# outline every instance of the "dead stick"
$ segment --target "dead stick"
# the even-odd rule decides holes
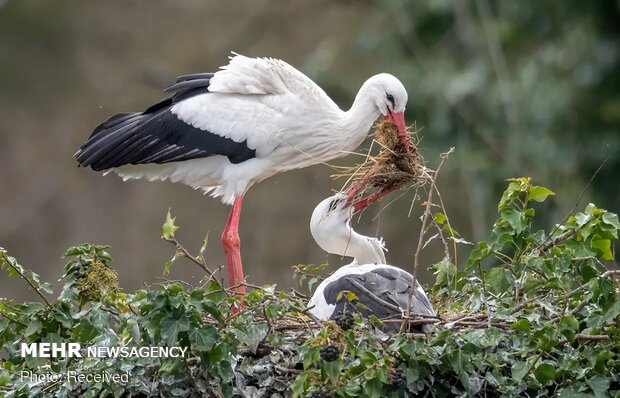
[[[440,171],[444,163],[454,150],[453,146],[449,151],[441,155],[442,159],[432,179],[427,199],[425,211],[423,215],[422,224],[417,247],[414,258],[413,280],[416,281],[416,274],[419,263],[419,257],[423,243],[424,233],[429,214],[430,215],[433,192]],[[413,297],[414,287],[409,289],[409,291],[406,312],[406,317],[409,318]],[[404,333],[407,328],[406,322],[400,329],[400,333]]]

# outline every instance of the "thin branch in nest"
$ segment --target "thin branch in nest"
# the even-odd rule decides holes
[[[422,217],[422,224],[419,236],[417,248],[414,256],[413,279],[416,280],[416,275],[419,262],[419,258],[424,238],[424,234],[429,216],[430,216],[432,200],[434,189],[440,170],[447,159],[454,150],[455,149],[451,147],[449,151],[441,155],[441,161],[431,181],[430,187],[427,198],[425,211]],[[413,295],[413,289],[409,289],[408,301],[406,311],[406,317],[409,317],[412,305]],[[400,331],[402,334],[407,328],[406,323],[404,323]]]

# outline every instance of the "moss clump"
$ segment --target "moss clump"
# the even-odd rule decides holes
[[[88,301],[99,301],[103,298],[119,291],[119,286],[117,273],[111,268],[107,266],[101,261],[94,261],[77,281],[77,286],[81,296]]]

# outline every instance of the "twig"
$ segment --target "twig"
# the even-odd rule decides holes
[[[445,257],[444,258],[451,262],[451,257],[449,251],[449,247],[447,242],[443,234],[443,232],[440,225],[438,224],[434,218],[433,217],[432,221],[438,232],[438,234],[442,243],[444,247],[444,253]]]
[[[49,309],[53,306],[51,304],[48,300],[42,293],[38,287],[22,272],[21,267],[17,267],[15,263],[7,257],[6,251],[0,251],[0,255],[5,262],[26,281],[39,296],[43,299]]]
[[[574,340],[598,341],[603,341],[610,340],[610,336],[606,335],[591,335],[578,333],[574,335]],[[568,339],[564,338],[558,341],[559,344],[564,344],[568,342]]]
[[[416,251],[414,257],[413,280],[416,281],[416,274],[419,263],[419,257],[423,243],[424,233],[429,215],[431,211],[431,206],[434,189],[440,171],[444,163],[450,155],[454,151],[454,147],[451,147],[448,152],[442,154],[440,163],[432,178],[428,194],[425,211],[422,218],[422,223]],[[406,317],[408,318],[410,314],[412,304],[414,288],[412,286],[409,291],[406,313]],[[404,322],[399,333],[403,333],[407,328],[406,322],[405,324]]]
[[[577,228],[572,228],[554,238],[550,241],[544,244],[540,249],[540,253],[543,253],[547,251],[558,244],[567,239],[573,235],[577,232]]]
[[[602,169],[608,160],[610,155],[608,155],[593,174],[580,194],[575,204],[571,210],[565,216],[560,223],[556,224],[549,235],[546,240],[541,243],[538,247],[539,248],[547,244],[547,242],[553,235],[561,225],[563,225],[566,221],[574,212],[592,183],[597,175]]]
[[[450,219],[445,208],[441,193],[437,187],[435,187],[435,191],[439,200],[440,206],[442,210],[442,212],[446,218],[446,223],[450,230],[450,233],[453,239],[452,240],[453,247],[454,253],[454,259],[453,264],[458,264],[457,244],[455,238],[452,227],[450,221]],[[449,260],[452,261],[452,259]]]
[[[186,249],[179,243],[175,237],[167,238],[162,236],[162,239],[175,245],[177,250],[181,252],[183,256],[187,258],[196,264],[206,272],[209,276],[209,280],[215,279],[215,273],[208,268],[204,262],[195,257]]]
[[[482,270],[481,264],[480,260],[477,264],[481,282],[482,284],[482,300],[487,312],[487,322],[489,327],[491,326],[492,320],[491,310],[487,300],[487,294],[486,283],[484,279],[484,276]]]

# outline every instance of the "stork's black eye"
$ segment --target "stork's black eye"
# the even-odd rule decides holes
[[[343,199],[335,199],[331,201],[329,207],[329,211],[331,211],[335,210],[337,206]]]
[[[395,101],[393,95],[389,94],[386,95],[388,101],[392,104],[392,108],[396,107],[395,106]]]

